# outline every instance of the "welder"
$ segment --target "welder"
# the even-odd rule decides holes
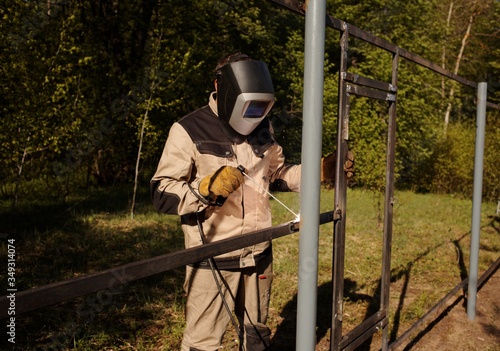
[[[156,172],[151,181],[151,192],[154,206],[162,213],[180,215],[186,249],[273,226],[268,191],[300,191],[300,165],[287,164],[281,147],[274,138],[272,126],[267,116],[275,101],[274,87],[267,65],[242,53],[233,53],[220,59],[215,68],[215,91],[210,94],[208,104],[187,115],[172,125]],[[266,324],[273,278],[271,241],[267,241],[186,266],[185,288],[187,296],[185,313],[186,323],[181,346],[182,351],[213,351],[219,349],[228,324],[233,320],[240,336],[240,350],[259,351],[269,349],[271,333]],[[322,159],[322,180],[332,179],[335,173],[335,156]],[[245,181],[242,166],[245,174],[256,182]],[[351,163],[345,171],[352,172]]]

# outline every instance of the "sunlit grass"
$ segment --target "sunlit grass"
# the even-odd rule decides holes
[[[18,254],[17,271],[20,290],[46,284],[183,249],[184,242],[178,217],[156,214],[145,194],[140,200],[133,220],[128,213],[126,196],[120,193],[98,194],[61,205],[28,209],[14,214],[4,210],[2,231],[16,238]],[[184,269],[180,268],[114,288],[42,309],[17,317],[18,329],[16,350],[50,349],[107,350],[178,350],[184,325]],[[390,302],[390,328],[401,333],[468,275],[471,201],[446,195],[425,195],[397,191],[394,208]],[[346,333],[378,308],[383,228],[383,199],[381,195],[359,190],[348,190],[346,222],[345,305],[343,328]],[[273,287],[269,323],[274,335],[274,349],[292,351],[295,340],[296,301],[298,279],[299,241],[316,234],[300,232],[275,240],[273,246],[275,278]],[[329,350],[333,236],[333,224],[328,222],[319,228],[318,297],[318,350]],[[496,204],[484,203],[482,209],[480,274],[498,257],[500,250],[499,219],[494,217]],[[275,225],[293,220],[294,216],[273,199],[272,207]],[[295,212],[299,212],[300,198],[298,194],[283,193],[276,196]],[[322,190],[320,212],[330,211],[333,207],[333,190]],[[236,334],[231,326],[224,342],[224,350],[236,350]],[[6,246],[0,246],[0,254],[5,255]],[[15,221],[27,217],[23,223]]]

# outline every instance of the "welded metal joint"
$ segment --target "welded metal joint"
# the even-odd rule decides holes
[[[340,209],[336,209],[338,210],[335,210],[333,218],[334,221],[338,221],[338,220],[342,219],[342,210]]]
[[[348,80],[348,79],[353,83],[357,83],[357,82],[360,77],[358,74],[355,74],[347,72],[342,72],[342,79],[344,80]],[[348,77],[349,75],[349,79]]]
[[[300,221],[298,222],[293,221],[289,223],[289,229],[291,233],[292,231],[292,233],[296,232],[300,230]]]
[[[308,5],[308,1],[304,1],[306,2],[300,2],[299,5],[299,9],[302,14],[305,15],[305,14],[307,10]]]
[[[337,320],[341,322],[342,322],[344,313],[343,312],[344,307],[344,303],[342,299],[341,298],[338,304],[338,309],[339,313],[336,316]]]
[[[349,129],[350,109],[350,96],[349,92],[351,89],[351,87],[356,87],[349,84],[346,84],[345,105],[344,115],[342,127],[342,139],[346,141],[349,140]]]
[[[343,136],[342,134],[343,140],[349,140],[349,114],[347,111],[344,119],[343,128]],[[349,109],[349,105],[347,105],[347,110]]]
[[[341,37],[341,41],[340,45],[342,49],[346,52],[348,51],[348,45],[349,27],[348,23],[344,22],[342,22],[342,30],[343,32]]]
[[[391,93],[387,94],[387,96],[386,101],[393,102],[397,101],[396,100],[396,95],[394,94],[389,94]]]

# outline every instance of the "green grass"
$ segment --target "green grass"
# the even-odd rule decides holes
[[[48,203],[21,207],[15,212],[5,209],[0,213],[1,232],[16,238],[18,289],[23,290],[182,249],[183,239],[178,217],[158,214],[152,209],[146,190],[141,194],[133,221],[128,211],[128,193],[118,190],[94,193],[68,199],[65,204]],[[177,269],[118,287],[17,316],[16,350],[57,349],[98,350],[176,350],[180,344],[184,323],[184,293],[182,289],[184,269]],[[396,192],[394,209],[390,304],[390,335],[393,339],[402,333],[463,279],[468,272],[471,211],[471,201],[447,195],[416,194],[409,192]],[[381,269],[383,200],[380,195],[360,190],[349,190],[347,200],[344,334],[378,309],[379,283]],[[274,350],[294,350],[299,238],[307,239],[307,233],[296,233],[276,240],[273,245],[275,278],[273,288],[269,324],[273,331]],[[320,227],[318,291],[318,350],[329,350],[333,233],[332,222]],[[497,204],[483,203],[480,249],[480,274],[498,258],[500,250],[500,221],[493,216]],[[292,220],[293,216],[276,201],[272,201],[275,225]],[[291,193],[276,194],[292,210],[299,212],[299,195]],[[321,212],[330,211],[333,206],[333,190],[322,190]],[[236,350],[234,330],[230,327],[225,339],[225,350]],[[0,290],[6,291],[5,270],[2,271]],[[371,341],[375,348],[381,337],[378,333]],[[1,349],[9,349],[5,339],[0,338]],[[6,246],[1,244],[0,255],[5,258]]]

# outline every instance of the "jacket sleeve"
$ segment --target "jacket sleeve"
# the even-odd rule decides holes
[[[279,191],[284,192],[289,191],[300,192],[301,170],[301,165],[286,164],[281,145],[276,144],[272,147],[270,155],[271,156],[270,167],[270,191]]]
[[[190,137],[180,124],[174,123],[171,128],[156,171],[150,183],[150,188],[153,204],[158,211],[169,214],[174,214],[183,215],[189,213],[200,211],[207,206],[198,192],[199,181],[193,178],[193,174],[195,151],[195,147]]]

